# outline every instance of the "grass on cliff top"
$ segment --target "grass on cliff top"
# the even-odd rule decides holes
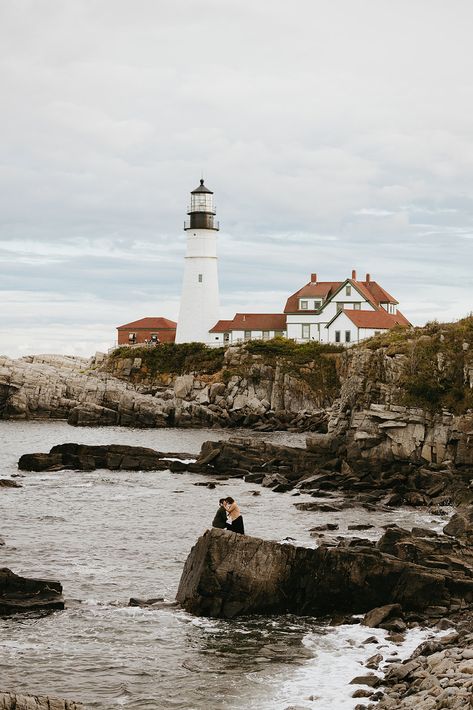
[[[107,369],[112,368],[116,360],[141,358],[142,362],[139,377],[153,376],[163,374],[181,374],[196,372],[202,375],[213,375],[220,372],[222,381],[226,381],[233,375],[246,376],[248,370],[254,363],[243,363],[231,369],[224,369],[224,360],[225,348],[210,348],[201,343],[163,343],[155,347],[129,348],[125,346],[114,350],[110,356]],[[310,342],[303,344],[297,344],[293,341],[278,337],[267,341],[250,341],[239,346],[250,354],[260,357],[262,363],[272,365],[278,360],[282,363],[284,371],[307,382],[312,389],[333,396],[339,385],[336,363],[331,354],[345,351],[343,347]],[[251,377],[256,378],[256,374],[252,373]]]
[[[337,396],[340,386],[337,364],[337,359],[334,355],[345,352],[345,347],[320,343],[313,341],[300,344],[288,339],[278,337],[267,341],[250,341],[245,346],[249,354],[261,356],[263,363],[272,365],[278,360],[284,372],[297,379],[305,381],[312,391],[318,393],[328,404]]]
[[[141,358],[143,366],[151,375],[158,374],[183,374],[197,371],[203,374],[212,374],[219,371],[223,366],[224,348],[208,348],[204,343],[162,343],[155,347],[129,348],[125,346],[114,350],[110,356],[111,362],[121,359],[132,358]]]
[[[473,408],[473,393],[467,375],[468,368],[473,368],[473,314],[454,323],[430,322],[423,327],[409,328],[398,328],[367,341],[361,345],[374,350],[383,349],[387,356],[403,355],[402,367],[400,403],[410,406],[422,407],[435,411],[445,409],[459,414]]]
[[[271,340],[257,340],[246,342],[245,347],[248,352],[255,355],[261,355],[263,359],[271,361],[277,358],[284,358],[301,365],[308,363],[316,359],[322,354],[342,352],[346,349],[342,346],[321,343],[314,341],[310,341],[301,344],[297,343],[292,340],[281,337],[277,337]]]

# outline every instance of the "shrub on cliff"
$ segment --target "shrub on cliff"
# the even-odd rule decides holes
[[[314,341],[310,341],[300,344],[292,340],[280,337],[269,340],[257,340],[249,341],[245,346],[249,353],[262,356],[266,360],[270,361],[281,357],[289,359],[300,364],[305,364],[310,362],[322,354],[338,352],[344,352],[344,347],[331,344],[325,344]]]
[[[220,370],[223,365],[224,348],[210,348],[202,343],[192,342],[194,343],[162,343],[154,347],[130,348],[125,346],[114,350],[110,356],[111,364],[115,360],[127,358],[141,358],[143,367],[151,375],[163,373],[176,374],[182,374],[197,371],[203,374],[212,374]]]
[[[446,409],[455,413],[463,413],[467,410],[473,408],[473,390],[470,385],[470,373],[473,369],[473,315],[452,323],[431,322],[422,327],[407,329],[396,329],[372,339],[363,345],[372,349],[384,349],[387,356],[403,355],[400,383],[400,403],[410,406],[422,407],[434,411]]]

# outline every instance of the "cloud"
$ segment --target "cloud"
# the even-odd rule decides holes
[[[146,315],[177,316],[185,243],[182,227],[189,193],[203,172],[215,194],[222,228],[219,239],[222,308],[228,316],[238,309],[277,311],[313,270],[326,279],[344,278],[354,268],[371,273],[398,297],[412,321],[459,317],[472,308],[469,301],[473,224],[473,143],[469,32],[473,8],[467,0],[448,6],[438,0],[327,3],[320,0],[300,0],[296,11],[280,0],[267,4],[238,0],[173,0],[113,0],[68,2],[20,0],[0,6],[0,79],[2,86],[0,169],[0,352],[24,353],[27,348],[83,352],[113,341],[115,325]]]

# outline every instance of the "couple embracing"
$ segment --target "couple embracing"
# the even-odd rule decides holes
[[[219,507],[212,523],[213,527],[230,530],[237,533],[244,534],[243,518],[239,508],[235,501],[232,497],[219,499]]]

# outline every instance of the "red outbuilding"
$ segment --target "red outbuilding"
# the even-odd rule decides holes
[[[151,343],[167,343],[175,341],[177,323],[164,317],[146,317],[117,327],[118,337],[118,345],[127,345]]]

